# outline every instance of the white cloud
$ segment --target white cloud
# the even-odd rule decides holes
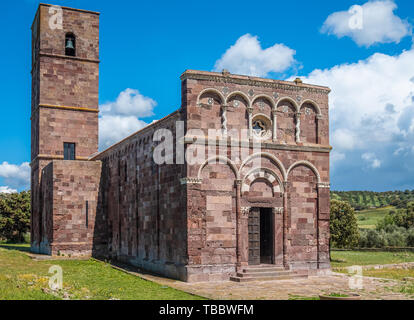
[[[296,52],[283,44],[276,44],[271,47],[264,49],[262,48],[257,36],[253,36],[249,34],[245,34],[239,38],[233,46],[231,46],[215,64],[214,70],[219,72],[226,69],[235,74],[240,74],[253,76],[266,77],[269,73],[274,72],[280,73],[286,70],[294,64],[295,62],[294,56]]]
[[[138,119],[134,116],[121,116],[117,115],[113,116],[109,115],[103,115],[99,120],[100,149],[104,149],[119,141],[128,136],[139,130],[147,125],[147,123],[143,121]]]
[[[381,167],[381,162],[376,156],[374,153],[364,153],[361,158],[368,163],[371,168],[376,169]]]
[[[3,181],[9,186],[20,189],[25,189],[29,188],[30,182],[30,178],[31,170],[30,165],[27,161],[19,165],[10,164],[7,162],[3,162],[0,166],[0,178],[3,178]]]
[[[106,103],[100,106],[101,113],[99,120],[99,140],[100,150],[104,149],[121,140],[131,134],[139,130],[148,124],[138,118],[147,117],[154,115],[153,110],[157,103],[151,98],[143,96],[138,90],[130,89],[128,88],[119,94],[115,102]]]
[[[17,190],[9,188],[10,187],[4,186],[0,186],[0,194],[2,193],[7,194],[16,193],[17,191]]]
[[[157,103],[153,99],[144,96],[140,94],[138,90],[128,88],[121,92],[117,98],[115,102],[111,102],[101,105],[100,108],[102,114],[121,115],[129,116],[133,115],[137,117],[148,117],[154,115],[153,110]]]
[[[330,155],[330,163],[332,167],[336,167],[338,163],[345,159],[346,159],[346,157],[345,153],[339,152],[335,150],[333,150]]]
[[[332,137],[335,142],[335,145],[341,150],[351,150],[355,147],[357,138],[355,137],[353,132],[345,128],[342,128],[335,130]]]
[[[330,15],[323,24],[321,31],[325,33],[335,35],[339,38],[347,36],[351,38],[360,46],[370,46],[377,43],[399,43],[401,39],[412,33],[410,24],[406,21],[393,14],[397,7],[393,0],[383,0],[381,1],[370,1],[360,6],[351,6],[349,10],[336,12]]]
[[[342,176],[336,183],[341,183],[347,180],[353,189],[375,178],[378,184],[383,184],[385,188],[399,188],[399,186],[413,184],[414,178],[414,170],[412,166],[414,139],[414,84],[411,80],[414,75],[414,48],[394,56],[377,53],[364,60],[355,63],[339,65],[323,70],[315,70],[303,78],[303,82],[329,86],[332,90],[330,97],[330,117],[331,143],[338,156],[332,157],[332,163],[340,161],[340,165],[335,165],[334,171],[334,177]],[[367,160],[372,167],[382,171],[380,175],[361,177],[361,169]],[[366,155],[361,159],[362,154]],[[390,186],[391,181],[394,185]]]

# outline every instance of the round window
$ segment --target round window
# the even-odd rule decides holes
[[[265,117],[261,116],[260,116],[253,118],[252,127],[253,131],[256,137],[260,139],[269,139],[271,136],[271,132],[270,127],[271,129],[271,124],[270,120]]]

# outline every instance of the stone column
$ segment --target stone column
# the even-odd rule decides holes
[[[241,268],[248,266],[249,262],[248,261],[249,256],[248,253],[248,220],[251,208],[249,207],[242,207],[241,210],[241,216],[240,229],[241,241],[240,239],[241,247],[240,254],[241,264]]]
[[[318,203],[317,214],[317,254],[318,269],[326,269],[330,267],[330,257],[329,242],[330,232],[329,228],[330,214],[330,187],[329,183],[318,183],[317,188],[318,192],[317,205]]]
[[[300,129],[301,123],[301,119],[300,121],[301,114],[302,113],[298,112],[296,114],[296,143],[300,143],[301,141],[300,142],[301,127]]]
[[[252,124],[253,116],[253,107],[248,107],[247,109],[248,115],[249,125],[248,123],[249,127],[249,138],[252,139],[253,137],[253,122]]]
[[[316,140],[318,144],[320,144],[322,143],[321,136],[321,127],[323,116],[318,114],[317,116],[316,114],[316,136],[317,134]]]
[[[242,267],[242,242],[241,225],[241,221],[242,217],[241,212],[241,188],[242,180],[235,180],[236,194],[236,242],[237,248],[236,246],[237,264],[237,272],[238,270],[239,272]]]
[[[284,210],[283,207],[274,207],[273,209],[272,207],[273,217],[273,230],[274,228],[273,237],[273,263],[277,265],[283,264],[283,214]],[[280,239],[280,234],[282,237],[282,239]]]
[[[272,109],[273,123],[273,142],[276,142],[277,140],[277,111],[275,108],[273,111]]]
[[[288,246],[287,247],[288,226],[288,193],[289,185],[288,181],[283,183],[284,188],[283,199],[283,264],[285,268],[288,268],[288,254],[287,250]]]
[[[226,105],[222,105],[221,110],[222,108],[222,125],[223,135],[227,135],[227,114],[228,106]]]

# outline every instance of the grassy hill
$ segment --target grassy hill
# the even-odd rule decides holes
[[[395,210],[395,207],[391,206],[388,206],[383,208],[371,209],[359,211],[356,214],[358,224],[359,228],[364,229],[375,229],[376,226],[380,219],[381,221],[387,213],[392,210]]]
[[[389,206],[393,206],[397,208],[401,208],[406,207],[407,203],[414,201],[414,191],[407,190],[405,191],[374,192],[370,191],[331,191],[331,199],[334,199],[349,202],[354,209],[358,211],[370,209],[385,208]]]

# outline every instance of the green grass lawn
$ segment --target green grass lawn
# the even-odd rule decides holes
[[[414,252],[371,252],[349,251],[331,251],[331,264],[333,268],[341,268],[356,265],[373,265],[388,264],[408,262],[414,262]]]
[[[381,278],[398,280],[403,281],[401,280],[406,280],[407,278],[414,279],[414,269],[377,269],[379,270],[373,269],[369,269],[371,270],[364,270],[363,272],[364,276],[375,277]]]
[[[376,225],[379,220],[383,219],[386,214],[391,210],[395,209],[394,207],[390,206],[382,208],[365,210],[363,211],[357,212],[356,215],[358,221],[358,225],[360,228],[367,229],[375,229]]]
[[[34,261],[21,250],[28,250],[28,245],[0,245],[0,300],[9,300],[34,299],[38,300],[67,298],[74,299],[90,299],[99,300],[116,299],[127,300],[131,299],[138,300],[198,300],[203,298],[148,281],[112,268],[109,264],[92,259],[88,260],[82,260]],[[56,294],[49,289],[49,268],[54,265],[59,265],[63,271],[63,289]]]
[[[391,252],[354,252],[350,251],[345,252],[333,251],[331,254],[333,260],[331,263],[335,271],[345,273],[349,272],[344,268],[351,265],[361,265],[384,264],[410,262],[414,262],[414,253],[410,252],[393,253]],[[390,290],[397,292],[410,295],[411,298],[414,299],[414,269],[371,269],[367,270],[363,270],[361,274],[365,277],[372,277],[385,279],[398,280],[402,282],[395,286]]]

